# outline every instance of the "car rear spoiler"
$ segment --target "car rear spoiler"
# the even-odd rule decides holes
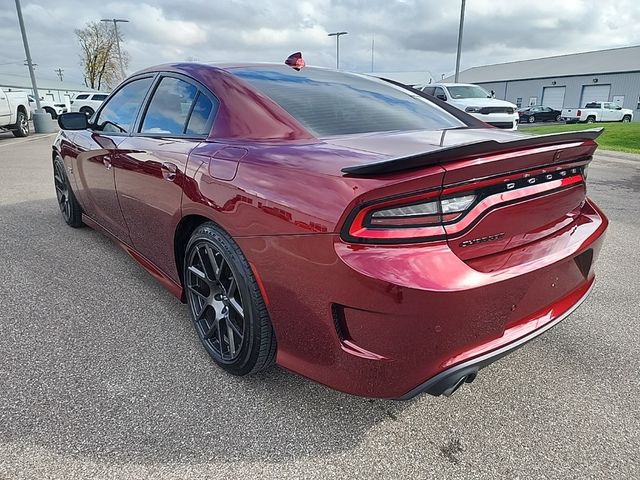
[[[467,157],[474,157],[506,151],[534,147],[557,145],[578,141],[593,140],[600,136],[605,129],[597,128],[573,132],[567,132],[525,137],[507,141],[485,140],[438,148],[428,152],[413,154],[408,156],[392,158],[372,163],[341,168],[342,173],[355,176],[379,175],[418,168],[436,164],[440,164]]]

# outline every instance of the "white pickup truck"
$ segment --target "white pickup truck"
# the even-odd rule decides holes
[[[29,126],[30,110],[28,97],[26,92],[16,91],[5,91],[0,86],[0,130],[11,130],[14,136],[19,137],[25,137],[29,135]]]
[[[567,123],[584,122],[588,123],[601,122],[612,122],[616,121],[629,122],[633,119],[633,111],[629,109],[625,109],[613,102],[597,101],[599,102],[590,102],[586,104],[584,108],[579,108],[563,109],[561,115],[561,120],[565,120]]]

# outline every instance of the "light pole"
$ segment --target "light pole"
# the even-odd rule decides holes
[[[117,23],[128,23],[130,20],[122,19],[118,19],[115,18],[111,19],[101,19],[102,22],[112,22],[114,26],[114,30],[116,38],[116,42],[122,79],[123,81],[125,77],[125,72],[124,68],[123,59],[121,52],[120,45]]]
[[[34,71],[34,65],[31,56],[25,27],[21,9],[20,0],[15,0],[16,7],[26,58],[26,62],[28,67],[34,96],[36,104],[36,110],[32,117],[34,125],[34,129],[36,133],[47,133],[56,131],[50,116],[42,110],[37,84]]]
[[[457,52],[456,61],[455,78],[454,82],[457,83],[459,79],[460,60],[461,56],[462,43],[463,29],[465,8],[466,0],[461,0],[461,9],[459,27],[458,37]]]
[[[339,70],[339,40],[340,36],[348,34],[348,32],[343,31],[341,32],[337,32],[329,33],[328,36],[335,36],[336,38],[336,69]]]

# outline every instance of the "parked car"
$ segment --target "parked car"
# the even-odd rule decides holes
[[[488,124],[500,128],[516,130],[519,119],[517,112],[517,106],[509,102],[493,98],[492,95],[483,88],[477,85],[457,83],[438,83],[426,86],[422,90],[422,91],[449,103]]]
[[[31,117],[27,93],[22,91],[5,91],[0,86],[0,129],[11,130],[14,136],[19,137],[25,137],[29,135],[30,131],[28,122]]]
[[[108,96],[108,94],[102,93],[82,93],[75,96],[70,103],[72,112],[81,112],[89,116],[93,115],[95,111],[99,108]]]
[[[72,228],[87,225],[110,236],[188,308],[198,337],[215,363],[234,375],[247,375],[277,364],[344,392],[371,397],[408,398],[423,392],[449,395],[464,383],[473,381],[479,369],[528,342],[567,317],[587,297],[594,284],[594,266],[609,221],[586,195],[586,168],[595,150],[600,129],[532,137],[492,128],[454,107],[420,92],[361,75],[304,67],[301,61],[292,67],[270,64],[203,65],[186,63],[148,68],[126,79],[91,118],[75,112],[59,116],[60,132],[53,145],[54,182],[62,217]]]
[[[60,115],[67,112],[66,104],[62,103],[55,103],[51,101],[45,100],[42,96],[40,99],[41,108],[47,113],[55,120]],[[31,114],[32,117],[37,107],[34,95],[28,95]]]
[[[520,123],[530,123],[552,121],[560,121],[562,114],[561,110],[557,110],[546,106],[539,105],[535,106],[523,107],[518,110],[519,120]]]
[[[567,109],[562,109],[561,118],[569,123],[582,122],[590,123],[599,122],[616,122],[614,121],[629,122],[633,120],[633,111],[629,109],[625,109],[613,102],[597,101],[599,102],[590,102],[586,104],[584,108],[578,109],[573,108]]]

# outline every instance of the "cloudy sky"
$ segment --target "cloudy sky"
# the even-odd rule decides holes
[[[130,72],[155,64],[192,59],[203,61],[282,61],[292,52],[302,50],[308,65],[335,67],[335,39],[327,37],[328,32],[340,30],[350,34],[341,38],[341,67],[347,70],[365,72],[371,70],[371,42],[375,34],[375,71],[429,70],[436,78],[454,71],[456,42],[460,0],[248,0],[138,0],[129,2],[102,0],[21,0],[37,77],[55,79],[54,68],[64,68],[64,80],[82,82],[78,45],[73,31],[90,21],[113,17],[130,19],[130,23],[123,25],[124,46],[131,56]],[[467,0],[462,68],[486,64],[558,54],[640,44],[640,0]],[[0,21],[0,73],[27,73],[23,63],[25,57],[13,0],[1,0]]]

